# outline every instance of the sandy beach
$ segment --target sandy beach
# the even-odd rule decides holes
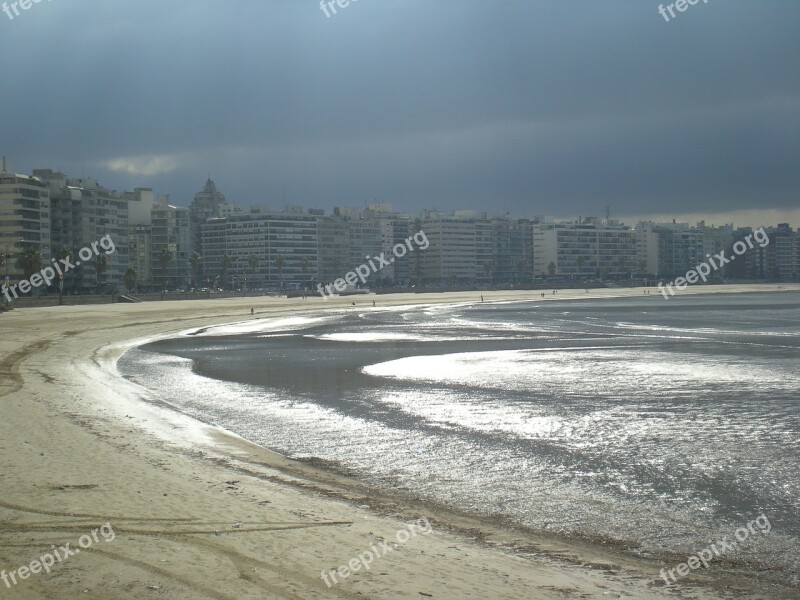
[[[793,591],[773,588],[745,577],[713,582],[698,573],[668,588],[658,573],[666,564],[635,558],[601,546],[545,538],[385,492],[326,470],[323,465],[289,460],[215,427],[170,411],[144,388],[117,375],[114,363],[129,346],[193,328],[316,311],[345,311],[380,306],[454,302],[480,302],[481,292],[446,294],[404,294],[333,299],[256,298],[20,309],[0,315],[0,460],[3,482],[0,492],[0,570],[18,573],[16,585],[0,584],[0,596],[11,598],[168,598],[172,599],[319,598],[474,598],[478,599],[649,598],[792,598]],[[644,294],[641,289],[567,290],[540,299],[540,292],[482,292],[486,301],[530,299],[544,301]],[[68,543],[82,551],[57,562],[48,573],[34,573],[22,579],[18,569]],[[692,287],[681,294],[776,291],[775,285]],[[105,524],[114,530],[113,540],[99,536],[87,546],[78,542]],[[431,525],[430,533],[398,534],[422,519]],[[327,585],[320,573],[338,569],[338,582]],[[375,556],[368,569],[356,559],[368,551]],[[354,572],[342,575],[348,563]]]

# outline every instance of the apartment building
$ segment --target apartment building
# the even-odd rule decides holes
[[[493,251],[492,266],[492,282],[502,284],[522,284],[531,282],[533,273],[532,248],[532,227],[528,221],[515,219],[508,216],[491,218]]]
[[[350,220],[340,214],[335,214],[330,216],[325,216],[318,219],[318,261],[319,281],[323,283],[329,283],[342,276],[356,265],[351,265],[350,232]],[[378,241],[376,238],[375,243],[377,248]]]
[[[419,231],[421,229],[414,229],[410,214],[394,212],[391,203],[377,203],[368,206],[363,215],[365,219],[373,221],[377,227],[380,244],[380,251],[388,257],[393,256],[393,248],[399,244],[404,244],[405,240]],[[418,253],[416,256],[413,252],[401,257],[396,257],[393,263],[372,276],[390,284],[398,286],[406,286],[416,277]]]
[[[86,293],[114,289],[120,285],[129,264],[128,200],[121,193],[105,188],[92,178],[69,179],[62,173],[46,169],[36,169],[34,175],[48,185],[50,191],[51,211],[51,243],[54,253],[70,252],[74,255],[82,248],[88,246],[107,235],[113,240],[116,252],[108,255],[105,271],[99,272],[90,265],[73,271],[65,276],[64,287],[67,292]]]
[[[419,254],[419,280],[424,283],[445,284],[469,284],[482,283],[491,281],[494,269],[492,227],[485,213],[474,211],[458,211],[448,214],[428,210],[423,212],[418,221],[420,230],[424,231],[430,244],[427,250]]]
[[[318,280],[318,242],[317,221],[320,215],[302,211],[296,207],[288,207],[282,212],[265,212],[257,211],[224,217],[208,219],[202,228],[204,272],[208,282],[229,287],[302,289],[309,288]]]
[[[674,221],[670,223],[647,223],[658,236],[658,249],[659,263],[657,275],[664,279],[673,279],[682,275],[706,259],[707,236],[703,229],[693,228],[688,223],[678,223]]]
[[[192,248],[203,256],[205,250],[202,244],[203,240],[202,228],[208,219],[232,216],[235,211],[233,206],[228,203],[223,193],[218,190],[216,184],[209,176],[202,190],[195,195],[189,207]]]
[[[770,244],[766,247],[768,256],[766,276],[770,279],[781,281],[797,280],[800,275],[800,265],[798,261],[798,239],[797,234],[787,222],[774,227],[770,227],[765,229],[770,240]]]
[[[190,222],[190,212],[188,208],[170,205],[170,196],[160,196],[151,213],[151,281],[164,289],[186,289],[192,285],[192,275],[190,262],[192,251],[192,244]]]
[[[541,277],[555,276],[579,280],[598,278],[623,280],[630,278],[641,269],[637,264],[640,251],[637,232],[622,224],[615,221],[602,221],[596,218],[591,217],[573,222],[539,223],[533,224],[534,274]]]
[[[4,157],[0,172],[0,253],[3,257],[1,274],[6,285],[14,284],[25,276],[23,270],[17,267],[17,263],[24,250],[32,248],[41,254],[43,261],[48,261],[52,256],[52,244],[50,236],[51,218],[50,192],[49,186],[38,178],[14,173]]]
[[[123,197],[128,204],[128,220],[129,268],[135,269],[137,276],[137,289],[149,289],[154,286],[152,268],[152,211],[155,204],[155,196],[152,188],[137,188],[132,192],[124,192]]]
[[[640,251],[638,260],[646,262],[648,274],[654,274],[663,279],[672,279],[684,274],[695,266],[707,260],[707,256],[716,254],[730,247],[733,240],[733,226],[709,227],[701,220],[694,228],[686,223],[662,223],[646,222],[640,223],[635,227],[639,235]],[[723,279],[725,272],[723,268],[712,272],[709,279]]]
[[[772,281],[796,281],[800,276],[798,265],[798,234],[786,223],[773,227],[763,227],[770,242],[762,248],[760,244],[755,243],[753,248],[749,248],[737,258],[735,262],[729,268],[730,277],[738,279],[760,279]],[[733,238],[733,243],[744,240],[754,232],[751,227],[736,229]],[[732,251],[729,246],[727,254],[731,255]]]
[[[653,228],[646,224],[640,223],[635,227],[637,248],[636,264],[638,273],[646,279],[657,276],[659,272],[659,238],[658,234]]]
[[[134,225],[129,227],[129,267],[135,268],[137,275],[137,285],[139,289],[146,288],[150,288],[153,284],[152,259],[152,225]]]

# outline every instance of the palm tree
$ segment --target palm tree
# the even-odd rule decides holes
[[[24,272],[26,278],[30,279],[33,274],[37,273],[41,270],[43,261],[42,255],[38,248],[31,246],[24,249],[17,260],[16,267]]]
[[[250,255],[247,260],[248,266],[250,270],[253,275],[253,281],[255,281],[255,273],[259,266],[260,258],[255,255]]]
[[[132,266],[129,266],[124,275],[123,280],[125,286],[129,292],[133,291],[137,283],[138,279],[138,272],[136,268]]]
[[[486,279],[490,279],[493,267],[492,263],[487,261],[483,263],[483,267]]]
[[[23,271],[28,279],[35,273],[39,272],[42,267],[43,259],[40,251],[35,246],[31,246],[24,249],[17,260],[17,268]]]
[[[226,252],[221,259],[221,266],[222,284],[226,285],[227,280],[228,272],[233,262],[230,256]]]
[[[285,257],[282,255],[278,255],[275,260],[279,278],[280,284],[281,289],[283,289],[283,271],[285,263]]]
[[[168,281],[168,267],[173,257],[172,253],[166,245],[161,251],[158,256],[158,262],[160,267],[164,273],[164,284],[163,289],[167,289]]]
[[[304,276],[303,279],[305,279],[305,275],[310,264],[310,262],[307,257],[303,257],[300,262],[301,271]]]
[[[548,273],[550,277],[554,277],[556,273],[556,265],[554,262],[550,262],[547,268],[548,269]]]
[[[68,247],[63,247],[56,252],[55,258],[59,260],[67,260],[71,255],[71,251]],[[66,273],[59,275],[60,282],[59,285],[59,305],[61,305],[63,301],[63,292],[66,285]]]
[[[193,275],[193,285],[196,289],[197,285],[197,281],[202,264],[203,260],[201,255],[197,252],[193,252],[190,258],[190,263]]]
[[[106,271],[108,266],[107,261],[107,256],[103,254],[99,254],[92,262],[95,269],[96,275],[96,285],[99,293],[100,285],[100,278],[102,274]]]

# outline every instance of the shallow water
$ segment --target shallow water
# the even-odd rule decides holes
[[[727,555],[745,560],[740,569],[767,563],[779,577],[797,580],[800,559],[800,293],[781,293],[674,297],[668,303],[659,296],[621,299],[502,303],[373,309],[319,317],[256,321],[155,343],[125,354],[118,367],[185,412],[223,426],[262,445],[293,457],[317,457],[338,462],[366,479],[460,508],[503,516],[553,534],[614,540],[634,552],[652,555],[697,552],[765,513],[772,527],[769,533],[756,532]]]

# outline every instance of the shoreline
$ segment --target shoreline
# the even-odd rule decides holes
[[[148,432],[143,423],[162,419],[168,411],[135,399],[144,388],[104,370],[135,342],[218,325],[249,321],[249,306],[255,306],[259,319],[356,308],[371,308],[372,296],[328,300],[252,298],[201,301],[27,309],[0,315],[3,330],[0,399],[5,417],[0,425],[0,446],[6,482],[0,495],[0,569],[13,570],[54,544],[76,539],[101,518],[112,522],[126,541],[95,549],[48,575],[37,575],[7,591],[11,597],[34,598],[54,591],[83,593],[85,597],[135,597],[150,585],[169,591],[169,598],[398,597],[520,597],[563,598],[567,590],[592,597],[614,592],[636,598],[722,598],[735,591],[736,597],[790,598],[792,590],[770,589],[739,577],[727,577],[712,588],[699,585],[707,579],[695,576],[667,588],[657,575],[662,564],[575,541],[550,539],[377,489],[305,461],[291,460],[219,428],[175,414],[158,424],[167,435],[184,436],[197,446],[184,451]],[[343,564],[382,537],[423,516],[430,517],[434,535],[416,538],[366,571],[352,575],[328,589],[319,572]],[[483,292],[488,301],[594,299],[642,295],[641,287],[629,290],[568,291],[540,300],[530,292]],[[382,306],[480,302],[480,292],[409,294],[376,297]],[[682,294],[777,291],[777,285],[688,290]],[[26,460],[35,468],[28,473],[18,469]],[[219,573],[217,580],[208,580],[208,567]],[[155,518],[161,528],[142,525]],[[49,460],[53,444],[62,450]]]

